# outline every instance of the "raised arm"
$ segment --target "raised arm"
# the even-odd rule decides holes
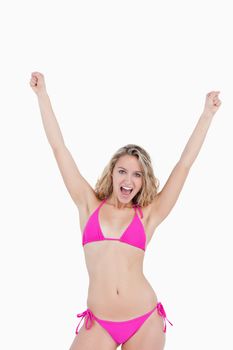
[[[75,203],[79,208],[87,208],[95,196],[95,192],[89,184],[80,173],[78,168],[69,151],[66,146],[60,129],[51,105],[49,97],[47,93],[43,74],[34,71],[31,75],[30,85],[37,96],[43,124],[48,141],[52,149],[60,171],[64,182],[71,197]]]
[[[170,212],[177,200],[182,189],[190,169],[198,154],[205,139],[207,132],[212,121],[214,115],[218,109],[222,102],[218,99],[219,91],[212,91],[206,95],[206,97],[204,109],[183,151],[179,160],[176,164],[162,189],[158,194],[154,200],[152,204],[152,217],[154,221],[155,226],[158,226],[165,218]]]

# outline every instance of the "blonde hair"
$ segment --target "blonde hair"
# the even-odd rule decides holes
[[[141,147],[137,145],[133,144],[129,144],[123,147],[122,147],[116,151],[103,171],[102,175],[98,179],[95,188],[96,195],[99,200],[102,200],[107,197],[113,192],[112,175],[115,165],[119,158],[124,155],[128,155],[135,156],[138,160],[143,170],[142,179],[142,187],[133,199],[133,204],[137,204],[142,207],[147,205],[151,203],[156,196],[158,192],[159,184],[159,180],[155,176],[153,171],[151,159],[148,153]]]

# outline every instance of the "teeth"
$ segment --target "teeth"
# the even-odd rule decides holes
[[[131,190],[133,188],[130,188],[122,186],[123,188],[127,190]]]

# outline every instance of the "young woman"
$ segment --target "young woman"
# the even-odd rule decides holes
[[[175,204],[181,191],[190,169],[200,150],[214,115],[220,106],[219,91],[213,91],[207,94],[203,111],[191,136],[179,160],[176,164],[162,190],[158,192],[159,182],[153,171],[150,156],[141,146],[129,144],[119,149],[113,156],[105,168],[94,189],[89,184],[82,176],[65,144],[48,96],[43,75],[37,71],[31,74],[30,86],[37,95],[45,131],[65,184],[70,195],[79,210],[80,224],[85,260],[89,276],[89,285],[87,303],[87,309],[76,315],[80,318],[70,350],[114,350],[122,343],[121,350],[164,350],[165,343],[166,321],[173,324],[167,319],[163,305],[158,300],[155,292],[143,274],[143,262],[146,249],[156,228],[167,216]],[[82,319],[85,323],[78,329]]]

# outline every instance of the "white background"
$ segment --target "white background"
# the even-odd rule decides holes
[[[144,272],[164,306],[168,317],[174,326],[167,325],[166,350],[233,349],[232,330],[232,222],[232,95],[233,61],[232,40],[233,24],[229,1],[126,1],[23,1],[2,2],[0,12],[1,58],[0,72],[1,120],[0,136],[1,178],[1,221],[0,266],[1,270],[0,327],[1,331],[0,348],[5,350],[12,349],[36,350],[47,349],[65,350],[70,348],[78,321],[76,314],[85,311],[88,283],[77,210],[65,187],[43,128],[37,98],[29,84],[31,72],[38,71],[44,74],[49,95],[66,144],[73,156],[82,174],[93,187],[114,152],[124,144],[135,143],[145,148],[151,156],[155,174],[159,179],[162,187],[179,158],[203,109],[206,92],[219,89],[222,105],[214,117],[201,151],[193,165],[177,203],[170,214],[158,228],[147,248],[144,263]]]

